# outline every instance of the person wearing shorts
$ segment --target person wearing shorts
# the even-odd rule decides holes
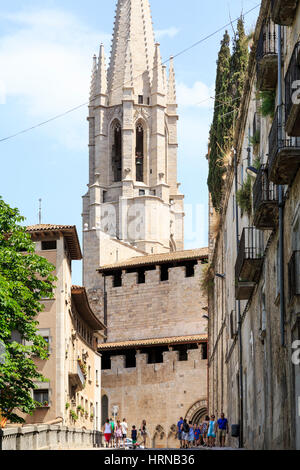
[[[108,418],[105,424],[104,423],[103,431],[105,439],[106,444],[106,448],[109,448],[112,435],[112,430],[111,425],[109,420]]]
[[[123,443],[123,447],[125,447],[126,441],[128,430],[128,425],[125,418],[124,417],[122,424],[121,422],[122,433]]]
[[[178,439],[180,442],[180,448],[182,448],[182,426],[183,422],[184,422],[182,417],[180,417],[180,419],[177,424],[178,432]]]
[[[182,432],[181,437],[182,435],[183,448],[188,448],[189,429],[189,426],[186,419],[184,419],[184,421],[182,425]]]
[[[218,421],[217,423],[218,425],[218,431],[220,443],[220,447],[225,447],[226,438],[226,434],[228,434],[228,421],[225,417],[224,413],[221,413],[221,417]]]
[[[131,436],[132,442],[132,444],[135,448],[137,444],[137,433],[136,426],[132,426]]]

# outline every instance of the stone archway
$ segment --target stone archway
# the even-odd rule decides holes
[[[102,427],[108,418],[109,418],[108,413],[109,407],[109,403],[107,395],[103,395],[101,401],[101,413]]]
[[[207,400],[205,399],[200,399],[190,407],[185,417],[188,423],[190,421],[194,424],[198,425],[201,421],[205,415],[207,415],[208,410],[207,409]]]

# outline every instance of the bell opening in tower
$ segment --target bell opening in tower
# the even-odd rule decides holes
[[[143,125],[139,124],[136,129],[136,181],[139,182],[144,182],[144,132]]]
[[[115,123],[113,127],[113,134],[112,157],[112,166],[113,176],[114,182],[120,182],[122,179],[122,134],[121,127],[119,123]]]

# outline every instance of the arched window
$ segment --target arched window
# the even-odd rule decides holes
[[[103,426],[108,418],[109,418],[108,413],[108,397],[105,395],[102,396],[101,405],[101,407],[102,415],[101,417],[102,423]]]
[[[112,155],[112,168],[113,178],[114,182],[118,182],[122,181],[122,131],[119,122],[117,122],[113,125],[112,138],[113,136]]]
[[[136,181],[141,182],[145,181],[144,180],[144,130],[142,125],[138,124],[136,128]]]

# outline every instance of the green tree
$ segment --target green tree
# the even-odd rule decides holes
[[[24,422],[17,412],[32,413],[38,404],[31,397],[31,390],[35,388],[34,382],[45,380],[37,370],[32,357],[36,356],[44,360],[48,358],[47,345],[43,338],[38,335],[36,318],[37,314],[43,310],[42,298],[49,298],[53,296],[53,283],[56,279],[52,274],[54,268],[46,259],[34,254],[34,245],[25,228],[20,225],[24,220],[17,209],[10,208],[0,196],[0,342],[5,351],[0,362],[0,408],[2,415],[12,422]],[[22,344],[12,340],[12,334],[16,330],[22,338]]]
[[[224,172],[223,159],[225,154],[231,146],[232,136],[232,119],[231,115],[232,107],[232,99],[229,93],[230,85],[230,64],[231,60],[230,47],[230,37],[226,31],[224,35],[218,57],[215,93],[215,102],[213,122],[210,131],[210,144],[208,186],[211,194],[213,206],[219,211],[222,196],[223,176]]]
[[[236,108],[239,108],[241,99],[243,92],[246,74],[248,66],[249,58],[249,36],[245,34],[244,20],[242,16],[238,19],[237,29],[233,43],[233,51],[231,59],[231,94],[235,101]]]

